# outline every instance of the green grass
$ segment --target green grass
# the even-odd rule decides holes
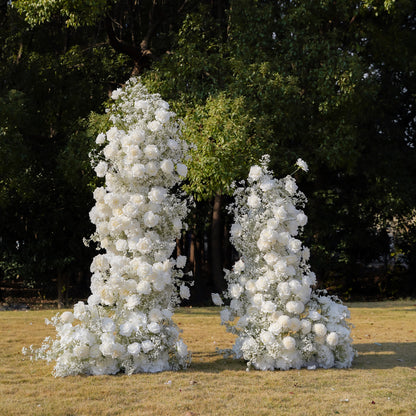
[[[193,352],[193,362],[189,369],[177,372],[112,376],[54,378],[51,374],[52,366],[42,361],[32,362],[21,354],[22,347],[32,344],[39,346],[43,338],[54,333],[54,328],[44,325],[44,319],[52,316],[57,311],[0,312],[0,415],[63,415],[181,415],[185,416],[232,415],[416,415],[416,301],[410,301],[351,304],[354,344],[359,353],[350,370],[298,370],[267,372],[253,371],[247,372],[244,362],[224,359],[216,354],[216,348],[229,348],[233,342],[233,336],[225,332],[225,328],[220,326],[219,308],[185,308],[175,314],[176,321],[183,330],[183,338]]]

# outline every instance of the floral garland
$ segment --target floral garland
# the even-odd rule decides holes
[[[355,354],[351,344],[350,327],[346,320],[350,317],[348,308],[337,299],[311,290],[317,279],[308,264],[310,250],[297,238],[299,231],[307,224],[307,217],[301,209],[306,202],[306,197],[298,189],[294,179],[291,175],[277,181],[268,169],[269,155],[264,155],[260,165],[251,166],[247,182],[234,190],[235,202],[229,207],[235,221],[231,229],[231,241],[242,257],[234,264],[232,271],[226,271],[227,289],[223,296],[230,302],[221,312],[221,320],[229,332],[238,335],[233,349],[224,352],[247,361],[248,368],[252,367],[262,370],[269,370],[307,367],[311,369],[336,367],[340,368],[349,367]],[[213,302],[218,305],[224,304],[219,294],[212,294]],[[307,164],[301,158],[297,162],[298,169],[308,170]]]
[[[149,94],[138,78],[131,78],[123,88],[112,92],[114,103],[109,111],[113,126],[105,133],[99,134],[96,141],[102,149],[92,158],[97,176],[105,178],[105,185],[94,190],[95,205],[90,212],[91,221],[97,226],[93,238],[105,252],[94,257],[91,267],[91,292],[87,304],[80,302],[75,305],[73,311],[55,315],[51,323],[56,327],[57,339],[46,338],[40,349],[30,349],[33,357],[57,362],[54,369],[55,377],[82,374],[98,375],[119,373],[154,372],[184,368],[190,363],[190,356],[184,343],[179,337],[179,330],[172,320],[173,311],[182,298],[189,298],[189,289],[181,280],[186,258],[180,255],[176,260],[170,257],[184,225],[183,221],[188,212],[188,199],[171,191],[188,173],[182,161],[187,152],[187,145],[181,138],[181,125],[169,109],[169,105],[156,94]]]

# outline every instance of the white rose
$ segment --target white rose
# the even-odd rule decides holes
[[[139,163],[132,165],[131,173],[134,178],[141,178],[146,172],[146,168],[143,164]]]
[[[263,330],[262,330],[260,334],[260,339],[263,343],[265,345],[269,345],[275,342],[275,340],[274,336],[271,332]]]
[[[167,175],[171,175],[174,169],[174,165],[171,159],[164,159],[161,163],[160,167],[163,172]]]
[[[251,208],[256,209],[260,207],[261,205],[261,200],[257,195],[253,194],[247,198],[247,205]]]
[[[297,213],[296,220],[299,226],[305,226],[307,224],[308,218],[303,212],[298,214]]]
[[[190,291],[188,286],[184,285],[181,285],[180,288],[180,293],[179,293],[181,298],[184,299],[189,299],[190,295]]]
[[[244,271],[245,269],[245,265],[242,259],[240,259],[234,264],[233,268],[236,273],[240,273]]]
[[[306,172],[308,172],[308,166],[306,162],[300,158],[298,158],[296,162],[296,165],[301,169]]]
[[[249,173],[249,178],[255,181],[257,181],[263,174],[263,172],[261,167],[257,165],[255,165],[251,167]]]
[[[217,306],[221,306],[223,303],[223,301],[218,293],[212,293],[211,296],[213,303]]]
[[[185,267],[187,261],[187,257],[185,256],[178,256],[176,260],[176,267],[181,269]]]
[[[154,176],[158,173],[159,167],[157,162],[151,161],[147,163],[145,167],[146,171],[146,173],[150,176]]]
[[[128,345],[127,349],[129,353],[130,354],[134,356],[138,355],[140,353],[141,349],[140,344],[138,342],[134,342],[134,343]]]
[[[187,166],[181,163],[178,163],[176,167],[176,170],[179,175],[180,176],[184,178],[187,176],[187,170],[188,172]]]
[[[147,325],[147,327],[150,332],[155,334],[160,333],[161,329],[160,325],[156,322],[151,322],[151,323]]]
[[[155,145],[147,145],[144,149],[144,153],[147,158],[151,160],[156,159],[159,157],[160,153],[158,147]]]
[[[169,121],[169,120],[173,114],[173,113],[170,112],[160,108],[155,111],[155,117],[159,122],[163,124]]]
[[[147,128],[148,127],[150,131],[155,132],[156,132],[162,129],[162,124],[157,120],[153,120],[147,124]]]
[[[100,133],[100,135],[99,133],[96,139],[96,144],[102,144],[104,143],[106,139],[106,135],[104,133]]]
[[[95,168],[95,171],[98,177],[104,177],[106,174],[108,170],[108,164],[104,161],[100,161]]]
[[[147,295],[151,293],[151,285],[149,281],[142,280],[144,281],[140,281],[137,285],[137,287],[136,289],[139,294]]]
[[[150,340],[146,340],[141,343],[141,347],[144,353],[146,353],[154,349],[154,343]]]
[[[302,333],[306,335],[307,334],[311,331],[311,326],[312,328],[311,322],[308,320],[304,319],[302,320],[301,321],[301,329]]]
[[[146,254],[150,252],[151,250],[152,244],[149,238],[145,237],[144,237],[140,239],[139,240],[137,244],[137,248],[142,254]]]
[[[157,186],[158,187],[152,187],[152,188],[148,194],[148,197],[150,201],[157,204],[161,204],[163,202],[167,195],[167,191],[165,188]]]
[[[144,214],[143,219],[144,223],[147,227],[152,228],[156,226],[159,223],[160,217],[159,215],[155,214],[151,211],[149,211]]]

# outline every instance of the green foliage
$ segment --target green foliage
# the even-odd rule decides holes
[[[59,15],[64,18],[66,26],[76,28],[85,25],[89,26],[94,25],[99,17],[101,17],[108,7],[109,2],[106,0],[15,0],[13,4],[19,12],[25,15],[25,19],[32,27],[43,23],[52,21]]]

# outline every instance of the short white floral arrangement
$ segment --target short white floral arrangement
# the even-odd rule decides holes
[[[229,207],[235,218],[231,230],[231,241],[241,256],[231,271],[225,271],[228,288],[222,296],[230,302],[221,312],[221,320],[229,332],[238,335],[233,349],[222,352],[247,361],[247,366],[262,370],[285,369],[306,367],[310,369],[336,367],[341,368],[350,367],[355,353],[350,335],[349,309],[337,299],[312,290],[317,280],[308,263],[310,252],[298,238],[299,231],[307,224],[307,217],[301,209],[307,201],[305,195],[299,191],[294,178],[290,176],[277,180],[268,169],[269,156],[265,154],[260,164],[251,167],[247,181],[234,189],[235,202]],[[214,304],[220,305],[224,302],[219,294],[212,294]],[[307,164],[301,158],[297,162],[298,168],[308,171]]]
[[[188,212],[188,199],[174,190],[188,172],[183,162],[187,152],[187,145],[181,138],[181,125],[167,103],[157,94],[149,94],[138,78],[131,78],[124,87],[113,92],[114,103],[109,111],[113,126],[105,133],[99,134],[96,140],[101,149],[94,159],[96,175],[105,179],[105,185],[94,190],[95,205],[89,215],[97,230],[91,239],[97,241],[104,253],[96,256],[92,263],[91,293],[87,303],[78,302],[72,311],[56,315],[52,320],[57,332],[56,339],[47,338],[39,349],[30,351],[33,357],[57,362],[54,369],[55,377],[82,374],[97,375],[119,373],[154,372],[184,368],[190,363],[190,356],[186,346],[179,336],[179,330],[172,320],[173,311],[182,298],[189,298],[189,288],[182,281],[186,257],[171,258],[174,248],[184,226],[183,221]]]

